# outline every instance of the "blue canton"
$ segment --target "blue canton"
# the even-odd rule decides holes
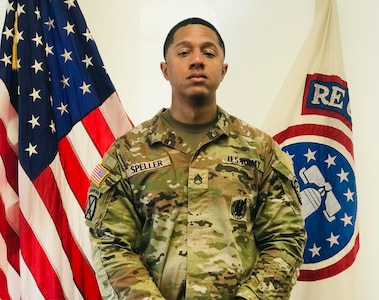
[[[24,0],[8,2],[7,16],[2,35],[0,59],[0,77],[4,82],[10,94],[12,104],[19,115],[19,156],[21,164],[29,177],[33,180],[53,161],[58,149],[58,142],[69,133],[72,127],[97,107],[115,91],[114,87],[104,68],[96,46],[76,1],[72,0]]]

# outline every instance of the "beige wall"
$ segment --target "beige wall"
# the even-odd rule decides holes
[[[259,127],[262,123],[309,31],[313,22],[314,0],[241,0],[237,1],[225,0],[198,0],[188,1],[166,0],[159,1],[147,0],[134,1],[116,0],[99,1],[89,0],[80,0],[80,4],[97,43],[106,65],[119,93],[127,112],[134,123],[138,123],[150,117],[162,106],[169,106],[170,92],[169,85],[160,74],[159,63],[162,59],[162,43],[168,31],[177,21],[190,16],[201,16],[213,22],[220,31],[226,43],[226,60],[229,64],[229,71],[219,91],[219,104],[231,112]],[[379,260],[376,258],[379,245],[379,205],[378,178],[379,98],[378,86],[379,76],[379,0],[337,0],[344,55],[346,75],[349,87],[353,118],[357,183],[359,206],[361,245],[355,289],[356,293],[355,300],[375,299],[378,279]]]

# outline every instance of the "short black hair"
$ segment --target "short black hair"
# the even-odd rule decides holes
[[[216,28],[209,22],[203,19],[197,17],[193,17],[181,21],[172,28],[169,32],[164,43],[163,51],[163,55],[166,60],[166,54],[169,47],[173,42],[175,33],[181,28],[188,25],[203,25],[211,29],[217,35],[219,44],[223,51],[224,57],[225,55],[225,47],[224,42],[221,36]]]

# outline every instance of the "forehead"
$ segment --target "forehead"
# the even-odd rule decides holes
[[[218,46],[218,38],[215,32],[211,29],[206,26],[198,24],[189,24],[178,29],[174,35],[173,43],[175,47],[175,45],[184,41],[197,42],[201,43],[203,42],[212,43]]]

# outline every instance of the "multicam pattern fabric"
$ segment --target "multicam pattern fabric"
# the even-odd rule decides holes
[[[208,132],[198,149],[190,149],[180,137],[171,129],[164,127],[159,113],[152,119],[136,127],[115,142],[104,157],[101,164],[109,173],[100,183],[92,182],[89,190],[86,217],[93,249],[93,262],[103,297],[110,299],[233,299],[237,296],[247,299],[287,299],[296,280],[302,259],[305,235],[300,202],[294,185],[296,181],[290,159],[268,135],[219,109],[216,126]]]

